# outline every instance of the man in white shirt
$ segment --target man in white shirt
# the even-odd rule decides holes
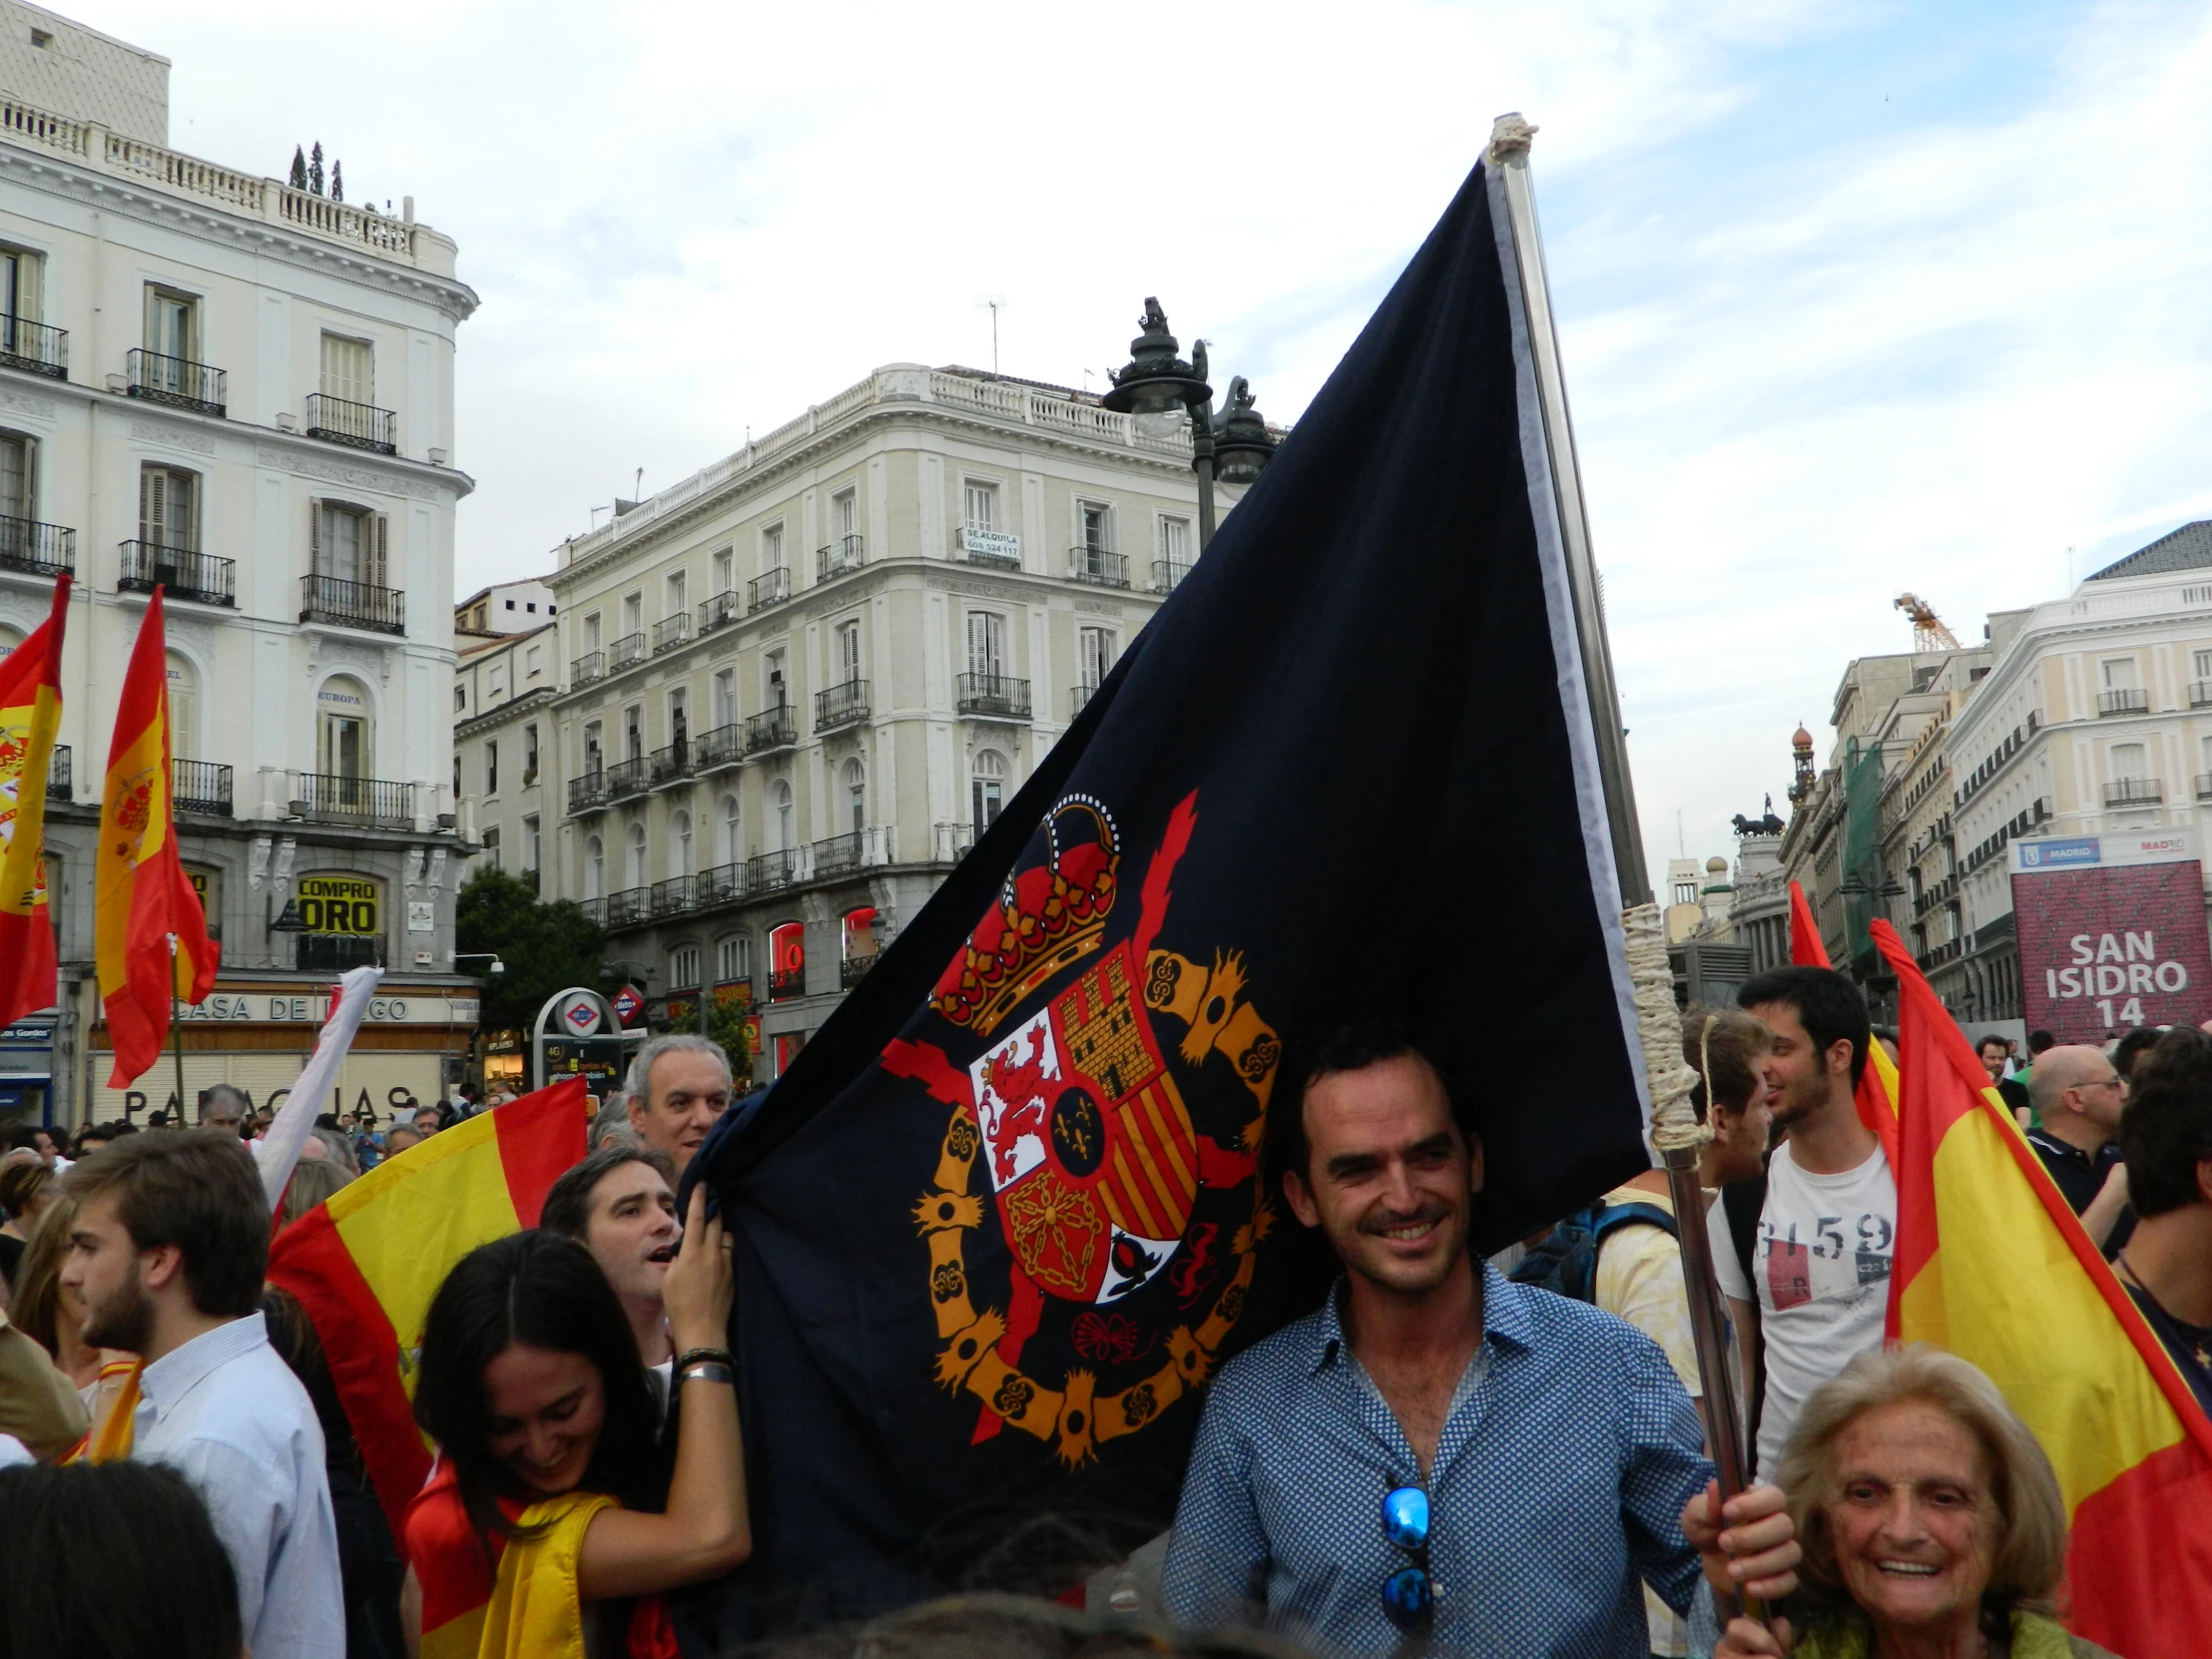
[[[1707,1220],[1717,1274],[1741,1342],[1757,1341],[1763,1348],[1765,1379],[1757,1439],[1758,1477],[1768,1481],[1806,1397],[1860,1352],[1882,1345],[1898,1218],[1896,1184],[1877,1135],[1860,1120],[1854,1090],[1867,1062],[1870,1025],[1864,1001],[1852,982],[1830,969],[1793,965],[1756,976],[1738,992],[1741,1006],[1764,1021],[1775,1036],[1766,1064],[1773,1123],[1788,1136],[1771,1157],[1748,1280],[1722,1204],[1713,1207]]]
[[[188,1131],[127,1137],[77,1165],[63,1188],[79,1207],[59,1282],[84,1301],[87,1344],[137,1353],[145,1359],[130,1455],[171,1464],[201,1492],[236,1571],[243,1625],[253,1654],[342,1659],[346,1644],[339,1562],[319,1425],[307,1392],[270,1343],[260,1306],[270,1241],[270,1215],[257,1167],[235,1134]]]

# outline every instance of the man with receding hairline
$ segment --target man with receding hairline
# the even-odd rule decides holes
[[[2030,1092],[2039,1124],[2025,1136],[2094,1243],[2109,1256],[2123,1248],[2135,1224],[2127,1209],[2126,1171],[2115,1138],[2129,1091],[2126,1076],[2098,1049],[2084,1044],[2053,1047],[2038,1057],[2030,1079]]]

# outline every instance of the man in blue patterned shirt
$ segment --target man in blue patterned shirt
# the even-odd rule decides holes
[[[1515,1285],[1468,1255],[1473,1193],[1482,1187],[1482,1159],[1466,1103],[1402,1029],[1367,1020],[1327,1038],[1273,1123],[1288,1201],[1304,1225],[1322,1230],[1347,1270],[1324,1307],[1230,1363],[1213,1382],[1187,1475],[1162,1580],[1166,1602],[1182,1621],[1206,1626],[1258,1622],[1333,1654],[1439,1652],[1528,1659],[1541,1655],[1641,1659],[1649,1652],[1639,1579],[1686,1610],[1700,1569],[1691,1527],[1716,1587],[1787,1594],[1798,1552],[1776,1488],[1753,1488],[1729,1504],[1727,1532],[1712,1524],[1700,1420],[1659,1347],[1625,1323],[1573,1300]],[[1416,1491],[1418,1537],[1404,1527],[1404,1487]],[[1385,1529],[1385,1493],[1401,1524]]]

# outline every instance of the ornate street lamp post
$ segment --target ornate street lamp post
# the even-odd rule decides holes
[[[1187,409],[1191,424],[1194,469],[1199,479],[1200,551],[1210,542],[1216,527],[1215,480],[1243,485],[1256,480],[1277,447],[1242,375],[1232,379],[1229,390],[1230,407],[1220,416],[1215,415],[1204,340],[1194,341],[1191,361],[1183,360],[1157,297],[1146,297],[1140,335],[1131,342],[1131,362],[1112,374],[1113,388],[1101,400],[1113,412],[1148,414]]]

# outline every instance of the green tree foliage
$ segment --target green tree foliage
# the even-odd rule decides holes
[[[312,146],[309,155],[307,174],[307,188],[314,194],[319,196],[324,193],[324,169],[322,148],[317,140]]]
[[[746,1005],[718,1000],[710,989],[702,993],[694,1000],[692,1011],[671,1020],[668,1027],[672,1033],[697,1034],[702,1033],[722,1046],[730,1058],[736,1087],[742,1089],[749,1086],[754,1055],[751,1045]]]
[[[514,1029],[528,1034],[543,1003],[556,992],[574,986],[599,986],[604,933],[573,901],[540,903],[534,891],[517,876],[486,866],[467,881],[457,894],[455,936],[459,953],[495,952],[506,968],[502,975],[487,974],[488,963],[466,963],[465,969],[479,976],[484,986],[480,1024],[484,1030]]]
[[[287,182],[292,189],[304,191],[308,185],[307,167],[303,151],[296,144]]]
[[[341,164],[334,159],[331,164],[329,190],[330,198],[333,202],[342,203],[344,199],[342,181]]]

